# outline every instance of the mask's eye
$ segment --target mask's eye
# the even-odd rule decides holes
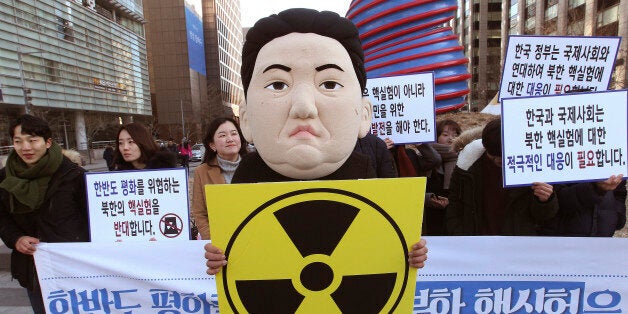
[[[318,85],[326,90],[337,90],[344,86],[338,83],[339,82],[331,81],[326,81]]]
[[[283,82],[277,81],[278,82],[274,82],[266,86],[265,88],[275,91],[281,91],[285,90],[288,86],[287,84]]]

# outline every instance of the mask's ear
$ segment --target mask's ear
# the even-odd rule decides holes
[[[240,123],[240,127],[242,131],[244,137],[249,143],[253,143],[253,138],[248,119],[246,102],[242,102],[239,107]]]
[[[372,111],[372,105],[368,97],[362,97],[362,101],[360,109],[361,109],[360,116],[361,121],[360,124],[359,138],[363,138],[369,132],[371,127]]]

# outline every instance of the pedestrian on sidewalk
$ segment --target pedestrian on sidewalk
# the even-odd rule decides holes
[[[111,171],[115,169],[115,166],[113,161],[114,157],[114,150],[112,146],[107,144],[103,152],[103,159],[105,160],[109,171]]]
[[[0,238],[12,250],[11,263],[11,274],[27,291],[34,314],[45,313],[45,309],[34,263],[33,255],[36,250],[36,244],[43,242],[89,242],[88,219],[85,182],[83,177],[85,170],[64,156],[61,147],[52,140],[52,132],[46,121],[30,115],[23,115],[10,125],[9,134],[13,141],[14,148],[9,154],[5,168],[0,170]]]

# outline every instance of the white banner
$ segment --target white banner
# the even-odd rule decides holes
[[[371,79],[367,81],[368,96],[372,104],[373,111],[371,133],[383,139],[390,138],[397,144],[403,144],[429,142],[434,142],[436,138],[435,108],[433,72],[408,75]]]
[[[87,172],[85,176],[87,188],[91,241],[97,242],[143,241],[170,240],[190,240],[190,231],[187,172],[185,168],[170,169],[105,172]]]
[[[596,37],[586,36],[582,37],[540,36],[525,36],[513,35],[508,37],[508,42],[499,94],[500,101],[504,98],[561,94],[574,89],[588,89],[592,91],[602,91],[608,88],[621,37]]]
[[[628,239],[620,238],[486,237],[426,237],[429,249],[427,265],[418,275],[414,313],[601,313],[627,313],[628,306]]]
[[[503,140],[502,165],[504,173],[504,187],[529,185],[535,182],[545,182],[550,183],[603,180],[618,174],[628,175],[628,166],[627,162],[628,144],[627,128],[628,120],[628,91],[615,91],[504,99],[502,103],[502,128]]]
[[[413,313],[625,313],[628,309],[628,239],[618,238],[487,237],[426,237],[429,249],[427,266],[418,273]],[[38,245],[35,259],[47,313],[218,313],[215,281],[213,276],[206,275],[203,245],[208,241],[190,241],[184,242],[159,241],[153,242],[91,243],[43,243]]]

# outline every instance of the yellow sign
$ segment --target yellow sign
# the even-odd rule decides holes
[[[411,313],[415,293],[416,269],[409,267],[407,260],[408,251],[420,238],[426,178],[384,179],[331,181],[306,181],[275,183],[216,185],[205,186],[212,239],[212,243],[224,251],[229,264],[216,275],[220,309],[220,313],[337,313],[346,312],[369,313],[392,312]]]

